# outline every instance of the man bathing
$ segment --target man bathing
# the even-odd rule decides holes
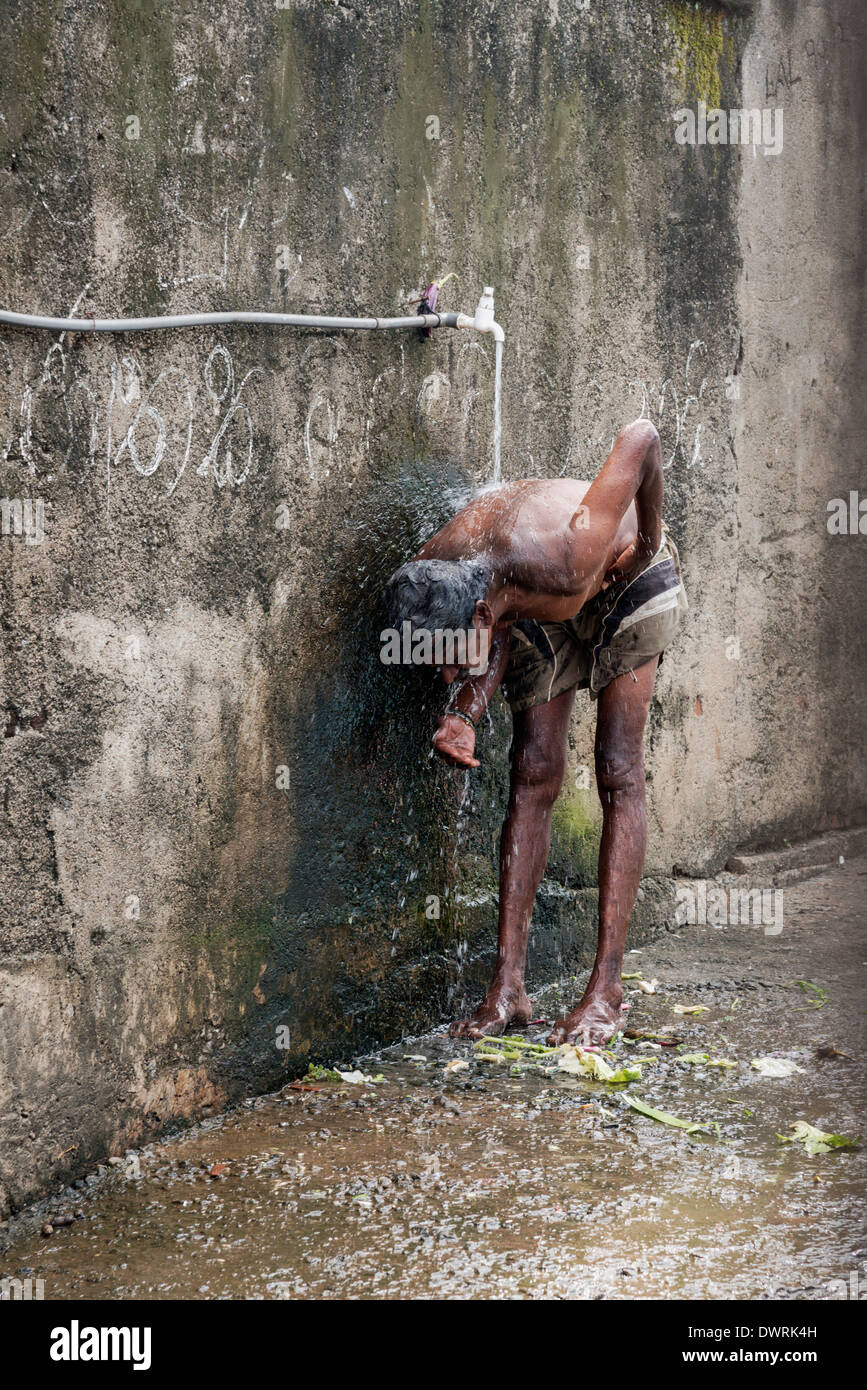
[[[476,1038],[528,1023],[533,1013],[523,980],[533,904],[549,853],[552,810],[565,772],[568,730],[575,690],[588,687],[597,704],[595,771],[604,818],[599,859],[599,926],[596,959],[585,993],[574,1009],[555,1024],[548,1043],[605,1044],[621,1026],[621,971],[626,932],[641,877],[646,844],[643,734],[658,664],[687,607],[676,550],[662,523],[663,477],[658,433],[648,420],[639,420],[624,428],[593,484],[570,479],[516,481],[485,492],[461,511],[388,581],[386,600],[392,623],[432,632],[476,628],[483,646],[489,642],[487,671],[444,665],[439,669],[447,685],[463,676],[432,740],[439,755],[460,767],[475,767],[475,727],[500,685],[513,711],[509,804],[501,836],[497,965],[488,992],[471,1017],[452,1024],[451,1035]]]

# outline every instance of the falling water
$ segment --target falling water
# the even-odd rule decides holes
[[[498,485],[502,482],[501,461],[501,387],[503,342],[497,340],[495,346],[494,418],[493,441],[493,484]]]
[[[456,821],[452,860],[452,886],[453,892],[457,892],[459,880],[459,858],[462,840],[467,827],[471,810],[472,798],[472,787],[468,768],[461,779],[462,783]]]
[[[468,768],[463,776],[456,821],[452,860],[451,887],[457,922],[458,906],[461,902],[460,887],[460,850],[465,839],[472,808],[472,787],[470,771]],[[457,943],[456,953],[457,961],[457,976],[450,994],[450,999],[456,992],[463,1000],[464,992],[464,971],[468,950],[468,941],[462,940]]]

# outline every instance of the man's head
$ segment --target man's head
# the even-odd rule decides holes
[[[450,561],[428,559],[408,562],[394,572],[386,585],[384,598],[390,623],[397,630],[408,620],[413,630],[423,630],[432,633],[445,631],[468,632],[474,628],[480,635],[493,626],[493,613],[486,599],[491,577],[490,567],[481,559]],[[443,678],[448,682],[454,679],[460,666],[442,664]]]

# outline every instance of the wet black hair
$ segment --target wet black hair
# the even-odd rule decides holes
[[[389,579],[384,592],[385,606],[391,626],[395,628],[408,619],[414,629],[439,630],[469,630],[476,602],[485,599],[491,577],[491,567],[481,559],[449,561],[430,559],[408,562],[397,569]]]

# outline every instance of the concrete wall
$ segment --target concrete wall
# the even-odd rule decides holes
[[[735,847],[857,821],[864,803],[863,539],[827,534],[825,505],[862,481],[863,397],[855,380],[862,306],[857,175],[864,135],[859,4],[726,6],[623,0],[525,2],[396,0],[374,7],[291,0],[285,6],[100,1],[11,7],[0,121],[0,303],[12,309],[105,316],[234,307],[393,314],[434,275],[456,270],[444,306],[471,310],[483,284],[494,284],[504,331],[504,476],[594,474],[619,426],[643,412],[659,426],[666,461],[667,517],[681,546],[692,609],[663,667],[648,732],[652,846],[635,930],[653,931],[669,911],[671,871],[713,872]],[[392,674],[378,662],[376,599],[385,576],[491,472],[491,341],[462,335],[346,337],[239,328],[103,339],[3,330],[0,339],[1,496],[43,501],[45,538],[2,537],[2,758],[2,1203],[13,1205],[176,1118],[200,1114],[289,1073],[452,1014],[487,974],[492,944],[494,857],[505,786],[508,712],[494,710],[482,770],[467,779],[428,761],[428,739],[443,697],[422,674]],[[591,762],[593,711],[582,698],[531,950],[536,981],[587,957],[599,814],[580,769]],[[784,151],[676,144],[672,112],[698,103],[784,109]]]

